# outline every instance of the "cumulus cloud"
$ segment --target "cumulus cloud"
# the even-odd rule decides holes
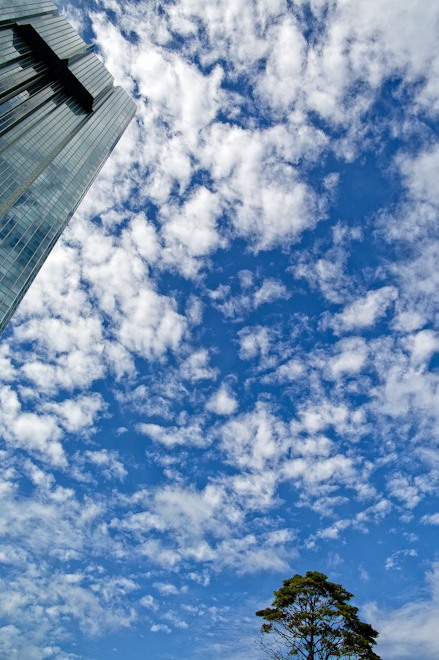
[[[218,373],[218,370],[208,366],[209,358],[209,352],[205,349],[192,353],[182,364],[180,368],[180,372],[183,378],[195,382],[201,380],[215,380]]]
[[[171,595],[175,595],[181,592],[186,592],[188,587],[183,587],[182,590],[179,589],[174,585],[170,583],[156,582],[153,585],[155,589],[156,589],[162,594],[167,596]]]
[[[253,412],[241,415],[223,425],[221,429],[221,442],[223,450],[226,454],[229,461],[241,468],[261,470],[266,464],[276,463],[281,454],[285,452],[285,446],[288,442],[288,434],[286,426],[279,420],[271,414],[270,409],[259,404]]]
[[[264,358],[269,351],[272,338],[272,332],[269,328],[257,326],[255,327],[248,327],[244,328],[238,332],[240,343],[240,348],[239,355],[242,360],[250,360],[260,355]]]
[[[417,366],[417,365],[428,362],[434,354],[439,351],[439,337],[433,330],[422,330],[406,339],[406,345],[411,354],[412,363]]]
[[[262,304],[271,302],[278,299],[288,299],[290,296],[285,285],[281,282],[274,279],[265,279],[262,284],[259,290],[256,291],[254,295],[254,306],[257,308]]]
[[[147,595],[143,597],[142,597],[139,602],[144,607],[150,609],[157,610],[159,606],[158,605],[155,601],[154,597],[151,595]]]
[[[337,314],[326,323],[333,329],[336,334],[364,328],[374,327],[376,321],[386,314],[387,309],[397,297],[398,293],[396,288],[392,286],[387,286],[379,289],[368,292],[365,297],[359,298],[348,305],[341,313]]]
[[[304,363],[299,359],[291,359],[278,367],[274,372],[265,376],[261,379],[264,384],[276,383],[282,384],[297,380],[304,375],[306,369]]]
[[[118,461],[119,456],[117,451],[109,451],[105,449],[98,451],[86,451],[84,455],[86,461],[89,461],[100,468],[107,479],[112,479],[114,478],[123,481],[128,473],[123,464],[119,459]]]
[[[59,467],[65,467],[68,463],[60,440],[62,433],[55,417],[48,415],[41,415],[23,411],[16,393],[8,387],[4,387],[0,391],[1,410],[0,417],[0,422],[4,439],[15,447],[25,447],[29,450],[34,452],[47,461]]]
[[[144,288],[135,296],[129,300],[124,301],[125,314],[118,330],[118,337],[123,345],[133,352],[145,357],[152,358],[161,356],[168,349],[176,349],[180,341],[185,325],[183,317],[176,312],[175,306],[171,300],[149,289]]]
[[[332,376],[336,379],[344,374],[350,375],[359,373],[366,361],[368,353],[367,344],[362,338],[351,337],[338,342],[336,348],[338,349],[336,355],[330,360],[329,367]]]
[[[431,533],[439,517],[430,501],[439,483],[436,440],[439,419],[438,330],[437,139],[433,131],[439,109],[437,11],[434,3],[369,2],[296,3],[181,0],[163,5],[105,0],[92,9],[82,0],[67,14],[80,29],[94,30],[100,54],[117,81],[136,98],[137,114],[33,284],[0,345],[1,525],[6,534],[0,553],[4,573],[0,605],[6,624],[0,631],[0,655],[63,660],[70,654],[60,648],[73,630],[87,636],[134,625],[140,615],[147,623],[148,644],[160,633],[189,626],[176,609],[187,587],[185,618],[194,617],[206,641],[206,658],[242,658],[248,653],[219,645],[217,626],[237,618],[208,576],[214,572],[241,577],[266,571],[292,572],[299,557],[318,559],[340,570],[358,533],[362,544],[380,543],[388,530],[389,550],[376,562],[372,552],[359,568],[362,579],[382,579],[409,561],[415,577],[430,558],[425,544],[410,548],[401,531],[419,519],[418,535]],[[380,647],[389,658],[436,657],[436,571],[434,566],[431,597],[418,596],[392,612],[385,599],[363,611],[381,632]],[[202,589],[207,605],[192,597],[192,590]]]
[[[406,184],[412,197],[418,201],[426,202],[437,207],[439,203],[439,197],[436,186],[434,184],[434,175],[439,163],[439,148],[436,146],[427,151],[421,152],[417,158],[405,157],[401,154],[397,160],[401,170],[406,179]]]
[[[176,264],[181,264],[184,274],[189,276],[196,272],[200,266],[193,263],[193,257],[202,257],[216,251],[220,246],[225,247],[225,241],[219,234],[216,227],[218,218],[221,212],[221,206],[217,194],[212,193],[204,187],[200,187],[193,195],[181,208],[169,206],[162,209],[162,216],[164,221],[163,236],[167,247],[163,250],[162,258]],[[182,252],[187,252],[187,261],[183,257]]]
[[[165,624],[153,624],[150,628],[151,632],[155,633],[156,632],[160,632],[171,633],[171,629]]]
[[[409,658],[421,654],[425,657],[434,657],[439,648],[436,632],[439,618],[439,610],[437,601],[438,593],[438,566],[434,564],[431,571],[426,572],[426,576],[429,594],[427,597],[419,597],[415,600],[395,610],[382,610],[374,603],[367,604],[363,609],[370,622],[380,630],[380,635],[377,652],[385,655],[390,658]]]
[[[424,515],[421,519],[421,522],[425,524],[430,524],[435,525],[439,524],[439,513],[436,513],[432,514],[428,514]]]
[[[209,440],[200,424],[193,424],[188,426],[176,427],[163,427],[156,424],[138,423],[137,428],[138,432],[148,436],[154,441],[169,447],[176,445],[180,445],[197,446],[202,447],[208,444]]]
[[[19,628],[13,625],[8,625],[0,628],[0,650],[4,657],[18,657],[31,660],[42,660],[46,658],[60,660],[65,656],[60,647],[42,644],[38,646],[34,643],[26,638],[26,634]]]
[[[235,412],[238,406],[238,403],[231,390],[226,383],[223,383],[220,388],[208,401],[206,405],[206,409],[219,415],[229,415]]]

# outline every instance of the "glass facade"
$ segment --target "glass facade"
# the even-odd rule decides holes
[[[47,0],[0,0],[0,335],[74,212],[134,115],[136,105],[121,88],[113,86],[113,78],[93,52],[93,47],[84,42],[64,17],[59,15],[54,4]]]

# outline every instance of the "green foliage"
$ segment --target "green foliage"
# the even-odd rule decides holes
[[[335,658],[348,658],[352,660],[381,660],[372,650],[379,633],[368,624],[362,622],[357,615],[359,609],[347,603],[354,596],[340,585],[329,582],[327,576],[322,573],[308,571],[305,577],[297,574],[292,578],[283,581],[283,585],[279,590],[274,592],[275,598],[271,608],[258,611],[256,615],[266,620],[261,629],[260,644],[267,657],[276,660],[291,658],[306,660],[329,660]]]

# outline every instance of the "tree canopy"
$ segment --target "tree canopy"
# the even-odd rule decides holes
[[[335,658],[348,658],[352,660],[381,660],[372,650],[379,633],[368,624],[361,621],[358,616],[358,608],[347,603],[354,597],[340,585],[328,581],[328,577],[322,573],[309,571],[304,576],[297,574],[293,577],[283,581],[283,586],[276,592],[272,607],[256,612],[256,616],[264,618],[266,622],[262,625],[260,643],[267,657],[276,660],[295,658],[303,660],[329,660]]]

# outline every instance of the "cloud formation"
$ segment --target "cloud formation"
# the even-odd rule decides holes
[[[252,657],[253,614],[289,574],[321,568],[356,594],[361,613],[382,632],[377,651],[385,658],[410,658],[421,649],[424,660],[436,658],[436,557],[433,537],[438,521],[437,429],[439,420],[438,197],[437,189],[439,85],[438,10],[434,3],[358,0],[354,2],[214,1],[184,0],[156,3],[81,0],[66,7],[68,17],[96,48],[115,78],[136,100],[137,114],[37,278],[0,343],[0,388],[2,575],[0,650],[5,657],[85,660],[99,653],[90,641],[100,636],[102,657],[117,653],[125,634],[136,636],[133,660],[145,655],[242,660]],[[393,575],[404,570],[404,591]],[[427,591],[419,591],[427,567]]]

